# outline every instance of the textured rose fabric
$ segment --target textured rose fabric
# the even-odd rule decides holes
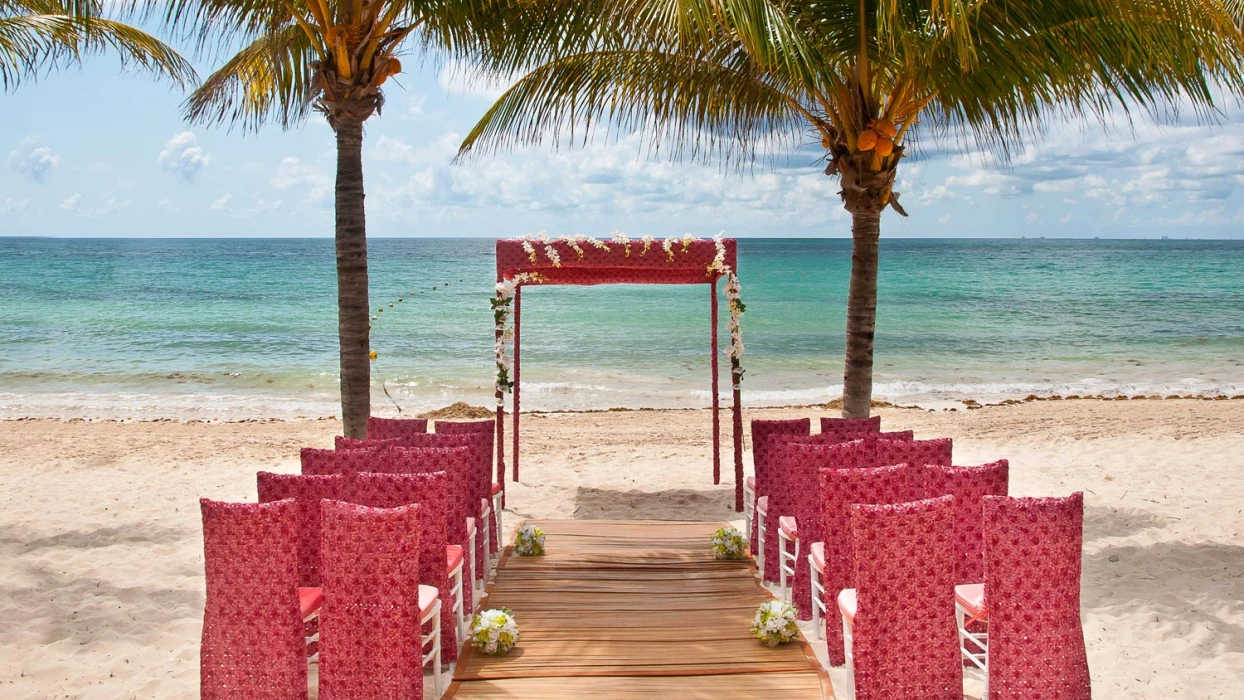
[[[362,698],[422,698],[422,670],[418,594],[420,531],[418,505],[410,505],[389,509],[375,508],[335,501],[322,502],[322,571],[325,593],[320,625],[319,697],[323,700],[358,700]]]
[[[466,447],[394,448],[391,452],[391,463],[396,473],[410,474],[444,472],[447,480],[445,518],[448,543],[460,546],[466,553],[469,549],[468,518],[476,517],[472,497],[472,451]],[[473,610],[473,592],[469,579],[468,572],[464,570],[463,598],[465,611]]]
[[[952,440],[948,438],[926,440],[879,440],[874,443],[874,466],[881,466],[906,463],[925,464],[939,464],[948,465],[952,463]]]
[[[582,256],[570,244],[555,240],[549,241],[560,261],[560,266],[555,266],[545,251],[545,244],[534,240],[530,242],[536,253],[534,262],[518,240],[498,240],[496,246],[497,280],[510,279],[521,272],[538,272],[546,284],[566,284],[587,285],[621,283],[652,284],[691,284],[708,282],[707,269],[716,256],[716,245],[712,240],[700,239],[692,241],[685,249],[681,240],[674,242],[672,259],[662,248],[662,239],[656,239],[645,253],[642,240],[633,240],[628,247],[613,241],[605,241],[609,250],[602,250],[589,243],[578,243]],[[731,239],[724,239],[725,256],[724,264],[737,272],[737,243]]]
[[[880,433],[880,416],[875,416],[868,418],[840,418],[824,417],[820,418],[820,435],[824,435],[836,442],[841,442],[858,438],[867,435]]]
[[[1080,587],[1082,552],[1083,494],[1078,492],[1066,498],[1015,498],[988,496],[983,498],[984,532],[985,604],[988,614],[989,699],[994,700],[1045,698],[1060,700],[1087,700],[1092,695],[1080,614]]]
[[[377,439],[357,439],[341,436],[335,436],[334,441],[334,447],[338,450],[346,450],[389,447],[398,445],[402,442],[399,438]]]
[[[495,439],[496,423],[495,419],[473,421],[435,421],[435,428],[436,434],[474,434],[487,435],[488,448],[489,456],[487,481],[490,497],[492,492],[492,486],[493,462],[490,455],[495,454]],[[497,521],[497,513],[491,511],[489,524],[490,532],[490,551],[495,554],[499,548],[499,535]],[[491,506],[491,497],[489,501]]]
[[[309,448],[302,448],[300,453],[301,471],[304,475],[344,474],[365,471],[380,472],[387,471],[388,450],[387,446],[373,446],[367,448],[332,450]]]
[[[883,467],[835,469],[821,469],[819,473],[821,501],[823,509],[825,566],[823,581],[828,610],[834,611],[838,594],[842,589],[855,587],[853,531],[850,518],[850,507],[854,504],[892,504],[920,500],[923,496],[920,468],[910,465],[892,465]],[[827,614],[825,633],[828,655],[832,665],[842,665],[845,660],[841,625],[835,616]]]
[[[428,473],[385,474],[361,473],[347,477],[344,500],[361,505],[385,508],[414,504],[420,505],[420,551],[419,584],[437,588],[442,602],[441,615],[442,658],[448,664],[457,660],[457,647],[449,579],[447,573],[447,473],[442,471]]]
[[[983,582],[982,546],[983,542],[983,498],[990,495],[1003,497],[1008,493],[1009,465],[1007,460],[1000,460],[977,466],[953,466],[926,464],[921,467],[925,496],[932,497],[951,494],[954,498],[955,510],[954,549],[956,584]]]
[[[403,438],[411,435],[427,433],[428,420],[424,419],[412,418],[382,418],[373,416],[367,419],[367,436],[368,440]]]
[[[201,697],[209,700],[244,697],[265,698],[307,698],[306,644],[299,610],[298,587],[298,503],[292,499],[260,504],[225,503],[202,499],[206,595],[201,644]]]
[[[766,496],[770,496],[765,525],[765,580],[770,581],[779,581],[779,568],[774,562],[778,562],[778,517],[793,515],[786,489],[785,477],[771,459],[774,445],[786,436],[795,435],[809,436],[811,425],[810,418],[786,420],[751,420],[754,471],[756,479],[756,499]],[[757,552],[759,528],[753,528],[750,546],[753,553]],[[775,486],[781,486],[782,493],[773,498]]]
[[[857,607],[852,630],[853,670],[856,700],[891,700],[899,698],[938,700],[959,700],[963,697],[962,670],[954,611],[952,537],[954,517],[953,497],[945,497],[898,504],[851,506]]]
[[[321,537],[320,500],[343,500],[344,478],[341,474],[317,475],[277,474],[262,471],[257,473],[257,486],[258,498],[261,503],[294,498],[298,506],[297,536],[299,585],[305,587],[320,587],[320,543]]]

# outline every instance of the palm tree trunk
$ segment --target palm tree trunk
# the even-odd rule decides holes
[[[873,353],[876,318],[880,211],[869,206],[852,211],[853,247],[846,330],[846,348],[842,416],[849,418],[869,417],[871,405]]]
[[[365,438],[370,407],[369,321],[370,305],[368,294],[367,249],[363,174],[361,157],[362,141],[362,120],[344,120],[336,124],[337,148],[337,167],[335,191],[335,235],[338,293],[339,348],[343,435],[355,438]]]

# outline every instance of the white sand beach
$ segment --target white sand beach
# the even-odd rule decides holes
[[[341,425],[335,421],[222,423],[0,421],[0,611],[0,696],[7,698],[192,698],[198,691],[198,646],[203,599],[201,527],[197,499],[255,500],[255,470],[296,471],[301,446],[329,446]],[[1244,674],[1244,401],[1095,401],[1036,402],[951,412],[882,409],[886,429],[914,429],[918,437],[950,436],[956,440],[956,463],[971,464],[1002,457],[1010,459],[1013,495],[1053,495],[1085,491],[1083,618],[1094,690],[1099,698],[1233,698]],[[523,415],[522,483],[510,485],[506,525],[511,528],[522,518],[649,518],[736,520],[728,457],[721,486],[712,486],[707,411],[630,411]],[[746,418],[831,414],[821,409],[766,409],[746,412]]]

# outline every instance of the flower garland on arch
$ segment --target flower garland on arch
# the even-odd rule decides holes
[[[539,284],[545,279],[537,273],[521,273],[496,285],[496,295],[490,302],[494,316],[496,334],[495,353],[496,373],[495,388],[497,405],[504,405],[504,395],[512,391],[514,384],[510,376],[512,364],[506,350],[513,340],[514,332],[510,319],[512,302],[517,288],[523,284]],[[741,317],[747,308],[741,299],[741,288],[737,274],[725,263],[726,251],[722,232],[711,238],[715,246],[715,257],[706,270],[706,277],[716,275],[727,279],[724,286],[730,318],[727,324],[730,335],[730,343],[723,353],[730,358],[732,385],[733,390],[739,390],[745,371],[740,363],[744,348],[741,336]],[[556,269],[561,267],[561,257],[553,243],[558,242],[564,243],[581,259],[584,254],[583,247],[590,246],[609,253],[611,249],[608,242],[579,234],[552,239],[544,230],[532,236],[525,235],[517,237],[531,265],[538,263],[540,251]],[[668,262],[673,262],[677,251],[687,255],[691,246],[697,239],[688,233],[680,238],[669,237],[662,240],[659,245]],[[611,233],[612,243],[623,248],[626,258],[632,255],[632,242],[626,234],[616,230]],[[643,235],[638,256],[646,256],[657,241],[653,236]]]

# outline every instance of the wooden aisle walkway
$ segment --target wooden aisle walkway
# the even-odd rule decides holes
[[[759,604],[770,597],[755,579],[750,563],[715,561],[708,542],[721,523],[648,521],[531,521],[546,532],[546,555],[535,559],[506,555],[483,607],[512,609],[521,631],[520,646],[505,657],[493,658],[465,649],[446,697],[551,700],[562,698],[710,698],[714,699],[779,697],[791,700],[833,697],[829,681],[804,641],[770,649],[749,636],[750,623]]]

